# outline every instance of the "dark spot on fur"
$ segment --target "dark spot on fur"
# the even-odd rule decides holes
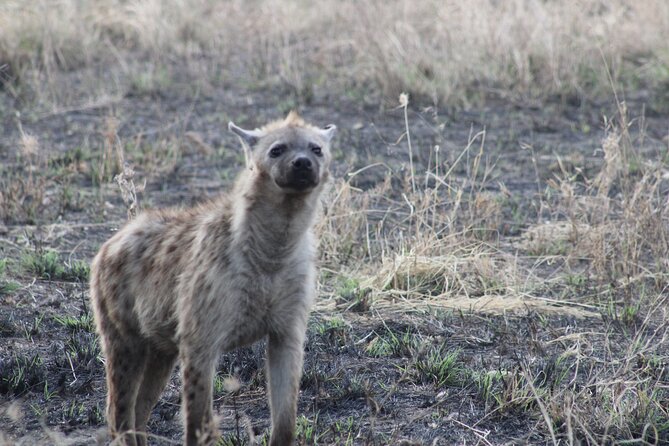
[[[218,264],[226,265],[226,266],[230,264],[230,259],[227,253],[225,253],[219,252],[215,260]]]
[[[124,414],[126,412],[127,408],[125,404],[120,404],[117,408],[117,412],[120,414]]]
[[[120,277],[121,276],[123,272],[123,268],[125,264],[125,258],[119,253],[116,257],[110,264],[111,274],[116,277]]]
[[[179,233],[175,238],[175,240],[171,246],[175,248],[175,250],[179,248],[179,246],[185,246],[181,243],[183,243],[187,237],[189,230],[185,229]]]
[[[119,287],[118,283],[114,282],[115,283],[112,283],[110,290],[110,298],[114,300],[116,300],[118,295],[119,295]]]
[[[142,275],[145,276],[149,275],[152,270],[153,270],[155,263],[155,257],[144,258],[142,265]]]
[[[253,201],[255,200],[255,196],[254,194],[249,192],[245,192],[243,196],[245,200],[249,201]],[[260,176],[265,176],[267,175],[263,172],[261,172]]]
[[[148,237],[146,245],[147,245],[146,255],[149,256],[153,257],[156,251],[157,252],[158,251],[163,240],[162,240],[158,234],[156,234],[149,237]]]
[[[170,254],[175,251],[178,247],[178,244],[176,243],[174,243],[168,247],[167,252],[169,254]]]
[[[194,391],[192,391],[188,393],[188,400],[193,401],[195,399],[195,395],[196,395]]]

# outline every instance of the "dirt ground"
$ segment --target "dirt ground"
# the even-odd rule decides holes
[[[106,145],[124,147],[126,160],[135,170],[134,183],[145,186],[138,199],[141,207],[189,206],[227,189],[244,160],[235,136],[225,131],[229,120],[250,128],[281,116],[295,106],[311,123],[338,125],[333,172],[338,180],[370,165],[351,179],[351,186],[363,191],[375,188],[389,176],[402,179],[409,168],[403,109],[395,104],[365,97],[340,96],[324,87],[306,101],[273,86],[242,90],[231,83],[197,91],[177,81],[155,91],[129,91],[124,97],[41,113],[5,91],[0,92],[2,131],[0,157],[6,197],[11,183],[21,200],[0,226],[0,255],[8,261],[4,280],[14,286],[0,295],[0,444],[93,444],[104,439],[105,386],[102,361],[91,321],[85,272],[49,278],[24,268],[26,256],[55,249],[66,270],[79,261],[90,262],[99,247],[127,218],[127,208],[116,184],[95,165]],[[356,282],[352,292],[363,304],[354,306],[341,278],[367,268],[329,262],[321,277],[320,296],[310,323],[299,405],[299,444],[547,444],[576,442],[598,443],[584,434],[572,436],[562,422],[553,433],[545,417],[557,418],[531,392],[520,399],[512,387],[524,379],[538,389],[564,373],[573,392],[582,392],[592,374],[580,375],[561,361],[575,344],[586,345],[592,370],[616,357],[612,345],[624,350],[636,339],[652,339],[665,324],[660,318],[627,326],[593,301],[602,283],[579,282],[568,288],[550,282],[556,270],[564,268],[564,259],[540,263],[532,272],[547,282],[539,299],[512,292],[481,296],[463,295],[450,302],[416,304],[377,293],[371,304],[364,299],[365,288]],[[472,135],[485,129],[484,162],[490,167],[484,191],[507,197],[499,222],[499,238],[490,242],[496,251],[517,258],[520,265],[529,268],[537,260],[517,247],[529,227],[548,219],[567,218],[541,206],[548,181],[565,172],[591,179],[602,164],[603,117],[617,114],[616,101],[582,102],[566,97],[537,101],[491,98],[482,105],[466,110],[410,101],[408,117],[415,171],[423,173],[433,162],[436,145],[444,166],[454,165],[453,178],[468,178],[468,163],[455,163]],[[215,402],[223,438],[219,444],[248,444],[252,436],[265,437],[269,424],[264,379],[264,346],[258,345],[221,357],[219,376],[236,376],[242,387],[231,392],[217,380]],[[181,437],[179,375],[176,370],[149,423],[152,444],[178,444]],[[667,114],[650,108],[644,91],[625,98],[630,117],[643,120],[644,150],[651,154],[667,151]],[[431,371],[430,354],[448,351],[455,357],[455,365]],[[667,402],[667,374],[662,372],[648,378],[658,380],[665,393],[658,400]],[[669,443],[666,428],[646,443]],[[495,392],[487,394],[481,383],[490,374]],[[35,136],[38,153],[30,153],[30,135]],[[665,345],[653,353],[666,359]],[[643,424],[632,434],[644,439]],[[401,190],[393,188],[391,196],[401,196]],[[615,443],[614,432],[605,442]]]

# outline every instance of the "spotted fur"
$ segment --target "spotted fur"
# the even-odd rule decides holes
[[[244,130],[230,123],[229,128],[238,135],[249,152],[248,166],[239,176],[232,191],[207,204],[187,210],[159,210],[142,213],[126,225],[102,246],[91,267],[91,300],[105,358],[107,386],[107,418],[112,437],[121,444],[145,445],[147,421],[177,361],[181,363],[183,387],[182,408],[187,446],[214,444],[218,436],[212,413],[213,372],[219,354],[267,338],[268,384],[272,423],[270,445],[290,445],[294,437],[297,398],[303,360],[303,345],[308,315],[314,297],[316,244],[311,229],[318,209],[320,193],[327,179],[330,160],[329,146],[336,127],[316,128],[306,123],[294,112],[286,118],[255,130]]]

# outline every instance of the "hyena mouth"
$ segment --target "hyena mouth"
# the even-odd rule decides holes
[[[312,172],[294,172],[290,177],[287,185],[286,186],[291,189],[294,189],[298,191],[305,191],[314,187],[317,186],[318,182],[316,175]]]

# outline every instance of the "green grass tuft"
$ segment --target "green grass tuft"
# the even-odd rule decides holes
[[[91,333],[95,331],[93,316],[89,313],[85,313],[78,317],[66,315],[54,315],[53,320],[64,327],[73,332],[85,331]]]
[[[427,352],[420,356],[415,363],[415,374],[419,381],[425,383],[431,383],[438,387],[448,386],[451,387],[461,387],[466,383],[467,377],[467,370],[459,361],[461,350],[448,351],[442,346],[434,346],[429,348]]]
[[[20,288],[19,284],[14,282],[5,280],[4,276],[5,276],[7,269],[8,259],[0,259],[0,296],[10,294]]]
[[[20,395],[27,391],[32,390],[40,386],[45,382],[46,372],[41,356],[37,353],[27,356],[23,356],[15,355],[10,358],[0,360],[0,394],[7,395]]]
[[[62,278],[65,272],[65,268],[56,251],[50,250],[43,251],[38,249],[36,252],[28,253],[24,254],[21,264],[26,272],[31,274],[38,278],[48,280],[57,280]]]

